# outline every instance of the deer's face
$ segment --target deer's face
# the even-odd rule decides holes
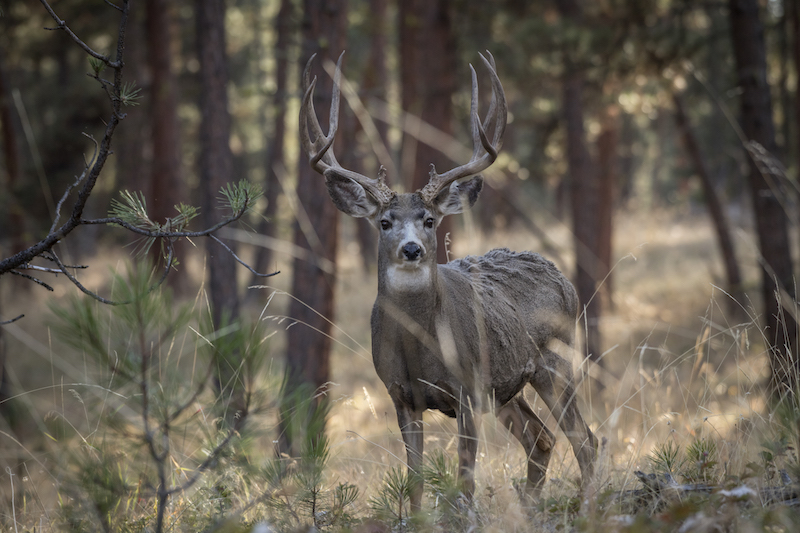
[[[429,285],[431,270],[435,265],[437,245],[436,228],[443,218],[430,207],[426,206],[418,194],[407,194],[397,195],[386,208],[379,210],[371,220],[379,232],[379,261],[384,280],[392,290],[404,292],[423,290]]]
[[[330,196],[339,209],[352,216],[366,218],[379,230],[379,267],[390,289],[401,291],[418,291],[429,287],[432,271],[435,267],[437,247],[436,230],[444,216],[459,213],[474,204],[482,188],[483,179],[479,176],[460,183],[454,182],[436,197],[426,201],[419,192],[395,194],[385,203],[379,202],[360,185],[345,176],[341,176],[334,172],[327,172],[326,177]]]
[[[419,268],[421,264],[429,262],[436,254],[436,229],[442,218],[430,208],[425,205],[417,194],[403,194],[396,197],[386,209],[382,210],[375,219],[375,223],[380,233],[379,239],[381,256],[387,259],[389,263],[408,270]]]
[[[445,216],[461,212],[475,203],[482,188],[484,178],[477,176],[463,182],[455,182],[427,202],[419,192],[395,194],[385,203],[377,200],[360,185],[345,175],[329,170],[325,176],[329,194],[337,207],[350,216],[367,218],[379,231],[379,267],[386,274],[390,287],[400,290],[420,290],[429,283],[431,270],[435,267],[437,246],[436,229]]]

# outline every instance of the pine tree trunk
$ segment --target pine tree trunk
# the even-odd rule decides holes
[[[229,79],[225,40],[225,0],[196,0],[195,13],[197,25],[197,41],[201,83],[200,106],[201,113],[199,171],[203,197],[202,210],[207,228],[218,221],[219,211],[217,207],[221,188],[232,180],[233,159],[229,144],[231,127],[231,119],[228,108],[227,84]],[[239,320],[240,306],[236,277],[237,271],[235,261],[227,251],[211,239],[207,239],[207,288],[210,299],[213,324],[217,328]],[[236,412],[244,409],[244,393],[237,378],[238,362],[233,360],[218,361],[218,373],[216,377],[218,391],[226,390],[223,397],[231,399],[225,410],[225,419],[228,424],[236,424],[245,418],[236,416]],[[228,247],[234,248],[234,243],[227,242]]]
[[[148,54],[147,58],[152,78],[150,94],[150,110],[152,149],[153,156],[150,180],[149,194],[147,200],[149,214],[153,220],[162,223],[168,218],[176,217],[177,212],[174,206],[186,201],[186,190],[182,176],[180,127],[177,113],[178,103],[177,81],[172,69],[171,11],[167,0],[145,0]],[[169,275],[167,280],[173,288],[181,292],[189,288],[185,270],[176,275]],[[172,244],[176,259],[183,263],[186,248],[184,240],[178,240]],[[153,252],[156,262],[160,259],[161,250],[155,246]]]
[[[800,2],[794,1],[788,3],[790,22],[792,29],[792,49],[791,53],[795,72],[796,79],[800,79]],[[792,102],[794,106],[794,115],[793,119],[794,125],[794,145],[790,146],[790,142],[787,138],[787,153],[794,152],[796,173],[795,182],[800,184],[800,85],[798,85],[793,96]],[[791,121],[787,115],[786,122]]]
[[[419,117],[424,121],[448,135],[452,135],[452,97],[455,91],[456,44],[452,28],[451,4],[445,0],[406,0],[399,2],[399,21],[402,104],[403,110]],[[418,142],[412,135],[406,134],[403,141],[403,174],[412,178],[406,186],[412,191],[420,189],[428,182],[430,165],[434,164],[440,173],[455,165],[437,147]],[[437,231],[438,244],[437,259],[440,264],[446,262],[445,236],[452,228],[450,218],[445,218]]]
[[[706,202],[717,234],[717,238],[725,269],[729,293],[733,298],[730,302],[730,312],[736,312],[745,301],[743,293],[742,280],[738,262],[736,256],[729,224],[724,209],[714,186],[709,172],[695,135],[686,115],[680,94],[674,93],[673,98],[676,115],[676,122],[688,155],[700,180]]]
[[[781,187],[780,175],[765,176],[762,163],[777,156],[770,90],[766,74],[766,53],[763,27],[761,23],[758,0],[729,0],[731,34],[741,97],[741,126],[749,144],[749,183],[762,262],[762,293],[764,308],[764,333],[771,355],[771,376],[770,389],[773,399],[797,388],[799,368],[796,354],[797,342],[797,324],[783,306],[792,304],[794,296],[794,283],[788,233],[788,217],[781,199],[785,194]],[[766,154],[755,155],[761,146]]]
[[[598,297],[602,296],[600,304],[603,309],[609,309],[612,305],[613,287],[611,270],[613,257],[613,214],[616,196],[618,169],[617,155],[619,122],[618,117],[619,109],[614,105],[609,105],[605,109],[600,132],[596,141],[598,162],[597,243],[598,270],[596,274]]]
[[[586,143],[582,98],[583,88],[583,76],[581,72],[573,71],[565,74],[563,82],[563,110],[565,121],[570,192],[576,260],[575,285],[580,303],[585,314],[581,323],[585,325],[586,335],[586,354],[592,361],[599,361],[602,354],[599,322],[601,315],[601,301],[595,294],[600,270],[599,266],[597,225],[598,215],[598,184]]]
[[[298,399],[293,393],[304,388],[323,389],[330,379],[329,362],[334,311],[335,265],[338,240],[339,215],[327,192],[324,178],[310,167],[307,154],[301,152],[298,173],[297,196],[311,223],[314,235],[307,235],[299,223],[295,223],[294,244],[333,265],[333,270],[324,271],[319,264],[296,258],[293,264],[292,298],[288,316],[297,321],[288,331],[286,359],[287,369],[287,394],[284,398],[280,452],[297,455],[299,447],[296,436],[286,430],[290,413],[297,413]],[[304,0],[301,64],[305,65],[313,53],[317,53],[310,76],[317,78],[313,105],[324,130],[331,105],[332,80],[322,66],[328,61],[335,62],[344,48],[346,32],[347,0]],[[307,410],[308,398],[307,393],[303,399]]]
[[[0,136],[2,136],[3,158],[5,165],[6,179],[5,177],[7,198],[12,199],[16,197],[15,188],[19,185],[20,177],[20,161],[15,124],[11,92],[4,64],[4,58],[0,54]],[[10,200],[8,204],[6,235],[10,243],[10,250],[3,250],[4,256],[11,256],[24,249],[24,220],[21,206],[18,201]]]
[[[586,337],[586,357],[598,363],[602,354],[599,324],[602,312],[600,299],[595,296],[600,275],[598,248],[599,192],[597,172],[592,163],[586,140],[583,105],[584,73],[567,52],[565,58],[565,70],[562,81],[562,110],[566,133],[566,147],[569,177],[569,191],[571,203],[576,260],[574,281],[581,307],[585,314],[580,322],[585,325]],[[558,7],[563,17],[576,26],[581,25],[582,7],[578,0],[558,0]]]
[[[275,78],[276,90],[271,100],[274,111],[272,134],[266,150],[265,170],[266,178],[265,191],[266,207],[258,229],[259,234],[274,238],[278,235],[275,221],[280,190],[280,183],[276,174],[285,166],[284,139],[286,135],[286,128],[288,65],[288,56],[293,34],[296,29],[292,23],[294,9],[292,0],[281,0],[280,8],[275,20],[277,35],[274,50],[276,63]],[[271,249],[259,246],[254,263],[254,269],[261,274],[273,270]],[[261,284],[264,280],[259,277],[252,277],[251,284]]]
[[[361,95],[367,106],[370,100],[376,99],[382,101],[386,101],[388,73],[386,63],[386,55],[388,28],[387,14],[388,0],[374,0],[369,3],[369,12],[370,22],[368,26],[370,49],[367,66],[364,73]],[[357,235],[362,255],[363,264],[365,271],[371,270],[377,263],[377,232],[367,219],[355,219]],[[388,149],[388,123],[381,121],[376,121],[376,126],[380,140]],[[378,169],[365,170],[362,166],[360,173],[367,175],[373,175]],[[393,180],[398,176],[391,176]]]

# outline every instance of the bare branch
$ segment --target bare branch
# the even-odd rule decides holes
[[[80,283],[75,276],[70,273],[67,266],[63,264],[56,254],[53,251],[52,258],[59,267],[61,272],[77,287],[83,292],[102,303],[110,305],[119,305],[126,302],[117,302],[103,298],[87,288]]]
[[[38,284],[44,287],[49,291],[53,292],[54,290],[51,286],[42,281],[27,274],[25,274],[15,270],[13,270],[8,273],[15,275],[25,278]]]
[[[95,58],[102,61],[111,68],[119,69],[122,65],[118,57],[118,61],[113,61],[107,56],[101,54],[95,51],[85,43],[67,26],[66,21],[60,19],[46,0],[39,0],[57,24],[57,28],[44,28],[50,30],[62,30],[66,32],[74,42],[76,42],[86,53]],[[117,8],[121,11],[124,9]]]
[[[54,219],[50,229],[50,234],[55,231],[61,216],[61,209],[65,201],[66,201],[73,189],[77,188],[85,178],[90,166],[86,165],[83,172],[79,175],[73,183],[69,185],[63,194],[56,207]]]
[[[20,315],[12,319],[4,321],[0,321],[0,326],[10,324],[19,320],[25,316],[24,314],[20,314]]]
[[[119,25],[119,30],[117,44],[117,60],[109,63],[107,58],[92,51],[75,36],[74,40],[83,46],[87,53],[104,61],[115,70],[114,81],[114,91],[117,96],[111,99],[112,115],[106,126],[103,137],[100,142],[97,156],[77,197],[70,218],[59,228],[51,232],[36,244],[10,257],[0,261],[0,276],[30,261],[44,252],[49,250],[79,225],[83,211],[111,151],[111,138],[123,115],[120,114],[121,103],[118,95],[122,84],[122,60],[124,49],[124,40],[129,8],[129,2],[124,0]],[[40,0],[43,5],[62,28],[71,33],[65,22],[58,18],[46,0]]]
[[[280,273],[280,271],[275,272],[266,274],[259,273],[257,272],[242,260],[226,245],[218,238],[214,234],[209,234],[208,236],[226,249],[231,255],[234,259],[249,270],[255,275],[261,277],[270,277],[276,275]]]

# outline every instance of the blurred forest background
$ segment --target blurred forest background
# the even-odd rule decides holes
[[[215,205],[221,186],[244,179],[262,186],[265,194],[243,219],[218,235],[257,272],[282,271],[269,281],[292,295],[282,313],[299,322],[272,345],[272,356],[286,364],[290,382],[324,388],[353,363],[329,358],[340,328],[368,347],[368,315],[374,293],[376,232],[367,224],[340,217],[299,148],[297,126],[301,69],[315,52],[316,108],[325,128],[333,62],[344,49],[344,101],[335,151],[343,166],[371,176],[384,164],[392,188],[413,191],[426,183],[431,162],[441,171],[469,160],[469,63],[475,64],[484,97],[490,90],[478,53],[492,52],[509,104],[509,123],[499,159],[485,175],[488,184],[471,214],[443,225],[439,248],[449,232],[450,254],[483,253],[496,244],[537,251],[555,261],[574,282],[585,309],[580,321],[581,364],[598,399],[628,394],[617,387],[634,360],[649,383],[658,377],[641,369],[643,357],[662,370],[668,360],[689,361],[689,377],[722,367],[709,353],[727,355],[744,345],[762,366],[751,377],[760,396],[780,397],[798,386],[796,275],[798,271],[798,170],[800,166],[800,4],[790,0],[554,0],[550,1],[388,0],[147,0],[133,3],[126,34],[124,79],[139,91],[113,138],[112,154],[86,207],[85,218],[103,218],[122,190],[143,192],[152,221],[174,217],[177,203],[198,205],[206,228],[219,218]],[[0,254],[5,259],[45,237],[52,223],[58,199],[81,172],[103,130],[110,103],[92,76],[87,54],[59,30],[40,2],[10,0],[0,5]],[[203,286],[216,324],[259,313],[270,293],[245,287],[265,284],[212,242],[176,243],[179,267],[166,279],[179,298],[193,300]],[[0,329],[0,397],[6,398],[49,382],[51,362],[38,359],[42,372],[25,357],[24,329],[44,343],[46,302],[78,289],[59,285],[55,296],[21,277],[5,275],[0,280],[0,321],[27,316]],[[133,251],[134,236],[124,230],[86,224],[58,244],[71,263],[91,265],[78,276],[98,294],[108,287],[104,267]],[[119,12],[98,0],[53,1],[53,9],[85,43],[104,54],[114,51]],[[24,423],[7,413],[5,430],[24,442]],[[722,381],[716,392],[736,398],[741,392]],[[618,407],[612,401],[601,421]]]

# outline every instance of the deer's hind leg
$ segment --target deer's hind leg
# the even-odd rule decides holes
[[[582,484],[585,488],[592,482],[597,445],[597,439],[585,422],[578,408],[575,388],[574,388],[571,365],[563,358],[554,352],[546,349],[542,353],[542,358],[530,383],[548,407],[570,442],[581,471]]]
[[[496,416],[502,423],[522,445],[526,453],[528,462],[526,490],[526,495],[533,500],[539,497],[555,440],[553,433],[548,429],[523,398],[521,393],[498,410]]]

